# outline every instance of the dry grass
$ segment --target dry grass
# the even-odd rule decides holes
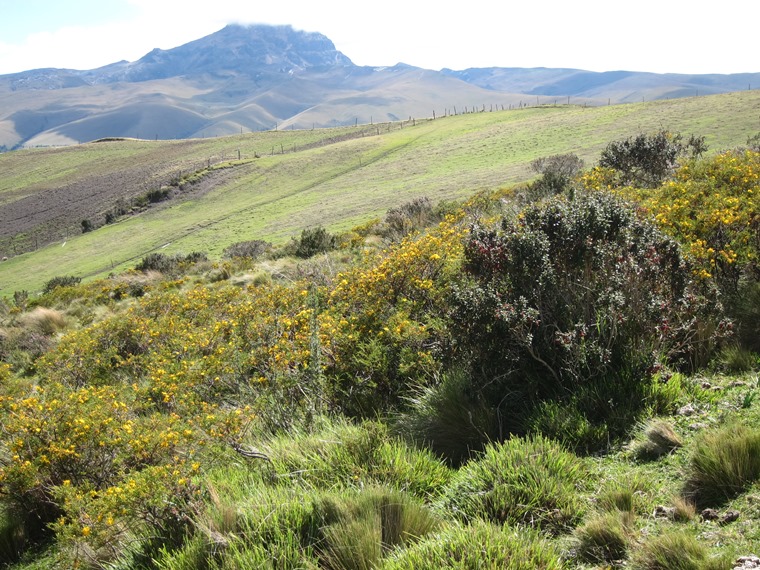
[[[37,307],[30,312],[23,315],[20,319],[21,325],[25,328],[49,336],[53,335],[66,327],[66,320],[63,314],[57,310],[44,307]]]

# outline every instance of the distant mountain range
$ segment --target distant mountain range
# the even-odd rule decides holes
[[[107,137],[159,138],[166,139],[218,136],[254,130],[306,128],[386,121],[541,104],[608,104],[712,94],[760,87],[760,73],[721,75],[686,75],[615,71],[600,73],[573,69],[523,68],[494,68],[432,71],[402,64],[389,67],[356,66],[322,34],[297,31],[289,26],[229,26],[215,33],[171,50],[156,49],[134,62],[123,61],[93,70],[41,69],[0,76],[0,150],[25,146],[64,145]]]

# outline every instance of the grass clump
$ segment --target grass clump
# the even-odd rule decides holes
[[[446,492],[445,507],[457,513],[465,520],[484,518],[493,522],[523,525],[555,532],[561,532],[574,526],[581,518],[584,508],[576,490],[585,475],[584,463],[557,443],[538,435],[525,438],[513,438],[503,443],[488,446],[482,457],[463,466],[454,477]]]
[[[262,446],[272,463],[273,470],[281,478],[287,478],[307,488],[318,489],[353,488],[380,483],[425,498],[437,497],[451,478],[451,470],[429,451],[415,449],[391,436],[386,425],[375,422],[365,422],[359,425],[336,421],[311,434],[291,434],[276,438]]]
[[[67,324],[64,315],[59,311],[45,307],[37,307],[30,312],[24,314],[20,320],[23,327],[32,331],[48,336],[52,336],[57,332],[66,328]]]
[[[644,543],[638,550],[630,566],[635,570],[730,570],[732,563],[728,558],[710,558],[708,549],[699,542],[693,535],[681,531],[677,532],[669,532],[655,537]]]
[[[627,555],[633,529],[633,513],[620,511],[601,514],[591,519],[575,531],[575,536],[578,543],[577,550],[579,557],[586,562],[599,563],[618,561],[624,559]]]
[[[410,545],[440,528],[441,520],[417,499],[394,490],[375,488],[350,496],[329,497],[318,506],[327,524],[322,529],[323,538],[320,548],[320,556],[325,567],[334,570],[368,569],[377,567],[384,556],[395,548]]]
[[[558,570],[563,567],[559,553],[553,545],[535,533],[522,530],[518,531],[503,527],[493,525],[483,521],[477,521],[469,526],[451,526],[443,532],[406,549],[398,551],[386,561],[382,568],[388,570],[488,569],[513,570]]]
[[[407,437],[419,444],[427,446],[452,465],[460,465],[470,457],[472,452],[482,451],[487,442],[498,438],[496,412],[482,400],[469,393],[469,379],[464,371],[451,371],[443,376],[440,384],[420,388],[417,394],[409,399],[408,409],[397,418],[396,428]]]
[[[682,446],[683,444],[681,439],[668,422],[661,419],[653,419],[644,426],[642,438],[633,445],[633,454],[635,458],[646,461],[651,460],[655,460],[674,451]]]
[[[733,423],[704,433],[695,443],[688,468],[684,490],[687,497],[693,498],[698,507],[720,504],[736,496],[760,478],[760,430],[748,427],[738,423]]]

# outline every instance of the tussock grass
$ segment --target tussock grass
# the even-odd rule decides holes
[[[736,345],[732,345],[723,348],[718,359],[720,367],[730,374],[737,374],[751,371],[757,369],[760,362],[760,358],[758,354],[749,349]]]
[[[452,526],[440,533],[409,548],[399,551],[389,558],[383,566],[383,570],[443,570],[447,569],[538,570],[558,570],[564,567],[557,548],[538,534],[522,529],[518,531],[506,527],[496,526],[480,520],[468,526]]]
[[[464,371],[451,371],[443,377],[438,385],[420,388],[416,396],[410,399],[407,411],[396,418],[395,428],[406,437],[419,444],[430,447],[433,451],[452,465],[460,465],[470,457],[473,452],[481,451],[490,440],[497,439],[498,432],[495,411],[480,400],[472,398],[468,393],[470,382]]]
[[[601,493],[599,497],[599,508],[604,512],[613,513],[617,511],[624,512],[634,512],[635,508],[635,504],[634,493],[632,489],[621,485],[606,490]]]
[[[640,460],[655,460],[680,448],[683,444],[681,439],[670,424],[664,420],[656,418],[648,422],[643,429],[641,438],[632,446],[633,456]]]
[[[321,559],[326,567],[335,570],[363,570],[377,567],[385,554],[396,548],[411,544],[441,527],[441,521],[432,511],[408,495],[388,489],[377,488],[364,491],[354,496],[334,498],[330,496],[317,507],[328,524],[322,528],[323,540],[320,544]]]
[[[48,336],[52,335],[66,327],[66,320],[63,314],[57,310],[44,307],[37,307],[30,312],[24,314],[20,320],[23,327],[40,333]]]
[[[375,422],[366,422],[358,425],[337,421],[311,434],[292,433],[268,442],[261,447],[272,461],[272,468],[278,479],[296,482],[308,488],[325,489],[344,487],[360,487],[367,484],[379,483],[407,491],[424,498],[438,496],[451,476],[451,471],[428,450],[413,448],[391,436],[386,426]]]
[[[25,548],[27,541],[23,523],[18,517],[4,509],[0,510],[0,560],[10,563],[18,560]]]
[[[710,558],[708,549],[693,536],[682,531],[668,532],[652,538],[644,543],[638,550],[630,566],[635,570],[730,570],[733,565],[729,558]]]
[[[634,524],[634,515],[629,511],[609,512],[594,517],[575,530],[578,556],[586,562],[598,563],[611,562],[624,559],[627,555],[633,532]]]
[[[581,518],[585,509],[577,491],[586,473],[583,462],[560,445],[539,435],[526,438],[513,438],[503,443],[488,446],[482,457],[471,461],[461,468],[447,488],[444,507],[453,511],[466,520],[473,520],[481,517],[494,522],[522,525],[554,532],[561,532],[573,527]]]
[[[687,497],[693,498],[698,507],[719,505],[734,497],[760,478],[760,430],[737,423],[733,423],[704,433],[695,442],[687,470],[684,492]]]
[[[683,497],[677,496],[673,499],[672,504],[674,509],[673,514],[673,520],[677,522],[688,522],[694,519],[696,515],[696,506],[692,501]]]

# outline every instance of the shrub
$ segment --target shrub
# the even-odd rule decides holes
[[[383,566],[384,570],[420,570],[492,568],[506,570],[558,570],[563,567],[558,550],[549,542],[535,534],[522,529],[518,531],[512,530],[507,527],[495,526],[482,521],[475,521],[471,526],[453,526],[431,538],[397,552],[388,559]]]
[[[560,193],[569,187],[574,178],[578,175],[583,168],[584,164],[583,160],[573,153],[569,153],[539,158],[531,162],[531,167],[534,172],[541,175],[539,179],[530,186],[533,194],[543,195],[547,196]]]
[[[272,244],[262,240],[251,240],[249,241],[243,241],[234,243],[227,247],[223,252],[223,257],[228,258],[236,258],[234,257],[248,258],[254,260],[258,259],[272,248]]]
[[[656,187],[672,174],[677,164],[678,158],[685,155],[699,156],[707,150],[703,137],[696,137],[692,135],[686,143],[682,142],[682,136],[664,130],[652,135],[642,134],[619,141],[610,142],[600,155],[599,165],[604,168],[611,168],[619,174],[621,184],[643,187]]]
[[[584,508],[576,489],[584,478],[585,470],[581,461],[558,444],[539,436],[525,438],[513,438],[503,443],[489,445],[481,458],[472,460],[459,470],[446,490],[443,506],[469,521],[482,517],[493,522],[517,524],[558,532],[572,528],[581,518]]]
[[[740,303],[739,289],[743,286],[752,287],[760,278],[758,262],[760,251],[760,193],[757,188],[760,183],[760,152],[747,150],[726,152],[698,161],[689,161],[679,168],[673,179],[655,189],[645,190],[620,187],[617,191],[627,197],[638,200],[645,209],[650,212],[661,229],[682,242],[688,254],[694,262],[697,274],[704,279],[713,278],[731,303]],[[742,317],[741,309],[731,316]],[[587,185],[598,186],[598,182],[589,181]]]
[[[336,249],[337,245],[337,237],[329,232],[321,226],[304,229],[298,239],[294,238],[291,244],[290,249],[295,256],[304,259],[309,258],[317,254],[322,253]]]
[[[135,267],[136,270],[146,273],[152,271],[157,271],[166,275],[176,275],[181,273],[182,269],[191,265],[208,260],[206,254],[201,252],[195,252],[185,255],[179,254],[169,255],[158,252],[147,254]]]
[[[385,224],[384,233],[385,237],[393,241],[397,241],[404,237],[413,231],[421,229],[430,224],[434,218],[434,212],[432,202],[426,197],[421,197],[405,203],[395,208],[389,209],[384,219]]]
[[[696,441],[689,462],[684,490],[687,497],[692,497],[698,507],[718,505],[736,496],[760,478],[760,430],[747,427],[736,423],[703,433]]]
[[[700,294],[678,244],[638,217],[633,207],[605,193],[580,194],[573,200],[556,198],[543,205],[529,207],[517,220],[503,219],[499,229],[474,227],[465,246],[465,267],[472,280],[455,289],[453,317],[455,341],[461,353],[468,357],[476,387],[493,407],[506,404],[504,432],[524,433],[531,426],[555,426],[557,436],[573,444],[574,433],[586,443],[600,445],[623,434],[652,396],[651,369],[661,359],[688,368],[700,360],[721,330],[714,304]]]
[[[55,289],[59,287],[69,287],[77,285],[81,282],[81,278],[73,276],[59,276],[51,279],[47,281],[43,287],[43,293],[46,294],[51,292]]]

